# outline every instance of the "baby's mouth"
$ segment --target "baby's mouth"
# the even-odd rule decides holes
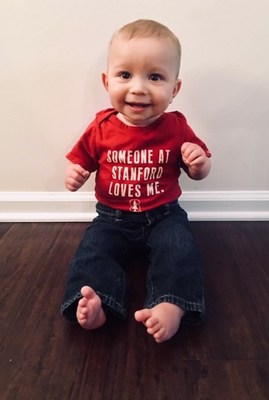
[[[150,104],[146,103],[129,102],[126,102],[127,105],[134,109],[144,109],[150,106]]]

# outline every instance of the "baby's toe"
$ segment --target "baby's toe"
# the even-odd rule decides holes
[[[153,336],[156,342],[160,343],[161,342],[167,339],[165,337],[166,331],[165,333],[165,328],[160,328]]]
[[[160,321],[153,320],[151,323],[147,324],[147,332],[152,335],[153,335],[160,330],[161,326],[162,325],[158,322]]]

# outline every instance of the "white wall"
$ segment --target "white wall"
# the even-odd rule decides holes
[[[198,135],[205,140],[213,154],[213,166],[211,175],[203,182],[194,182],[186,178],[182,179],[183,188],[188,191],[228,191],[269,192],[268,158],[269,140],[269,51],[269,4],[267,0],[203,0],[90,0],[0,0],[0,133],[1,137],[0,178],[0,196],[9,192],[58,192],[65,191],[63,183],[66,162],[64,156],[99,109],[109,106],[107,94],[102,86],[100,76],[105,67],[107,45],[112,33],[123,24],[139,18],[155,19],[169,26],[180,38],[183,49],[181,76],[183,87],[172,107],[183,112]],[[94,178],[82,190],[92,193]]]

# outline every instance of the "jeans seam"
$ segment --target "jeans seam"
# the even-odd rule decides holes
[[[77,292],[74,296],[63,304],[62,303],[61,310],[62,313],[71,305],[77,300],[80,300],[82,298],[82,294],[79,292]]]
[[[205,312],[205,309],[204,304],[188,301],[177,296],[170,294],[164,294],[156,299],[155,301],[151,301],[151,303],[147,304],[147,308],[152,308],[157,305],[163,302],[167,302],[172,303],[178,306],[187,311],[201,312],[201,313]]]

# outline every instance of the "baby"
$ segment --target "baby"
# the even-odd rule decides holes
[[[159,343],[170,339],[178,330],[181,322],[197,324],[204,320],[205,311],[201,260],[200,253],[190,228],[186,213],[177,202],[181,192],[178,179],[182,169],[192,179],[199,180],[205,178],[210,170],[210,153],[204,143],[195,134],[182,114],[178,112],[165,112],[168,107],[180,90],[181,81],[178,77],[181,57],[181,46],[176,36],[165,25],[149,20],[138,20],[124,26],[115,33],[109,45],[107,71],[102,74],[102,81],[109,95],[112,108],[100,111],[67,156],[70,163],[67,168],[65,184],[67,189],[75,192],[86,182],[92,172],[96,171],[95,191],[97,200],[96,208],[98,215],[89,226],[70,265],[65,294],[62,306],[62,313],[70,322],[77,322],[85,329],[96,329],[105,324],[108,313],[126,319],[127,313],[124,261],[126,254],[135,254],[138,248],[146,249],[149,262],[147,281],[147,297],[143,308],[135,312],[134,318],[146,327],[147,332]]]

